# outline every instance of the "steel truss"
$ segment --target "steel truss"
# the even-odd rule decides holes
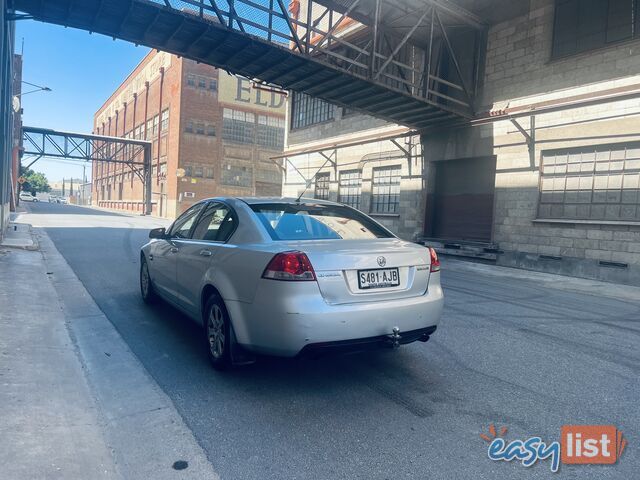
[[[288,6],[281,0],[151,0],[169,7],[192,13],[203,19],[214,19],[227,28],[264,38],[271,42],[288,44],[294,52],[320,59],[351,74],[359,76],[421,99],[428,103],[468,118],[474,114],[475,76],[477,66],[473,64],[473,71],[463,72],[447,23],[458,29],[469,27],[475,32],[472,60],[479,48],[484,27],[480,19],[461,8],[436,0],[403,1],[399,0],[350,0],[341,2],[330,0],[310,0],[306,5],[306,15],[300,15],[300,1],[287,2]],[[369,98],[356,96],[350,103],[350,107],[357,108],[368,102]],[[320,96],[324,93],[321,89],[319,93],[305,92]],[[257,81],[270,81],[258,76]],[[391,111],[394,107],[390,105],[384,112]],[[473,84],[467,85],[467,76]],[[335,87],[327,84],[327,90]]]
[[[126,165],[142,182],[144,186],[144,214],[151,214],[151,153],[152,143],[148,141],[96,135],[65,132],[33,127],[23,126],[22,130],[23,144],[22,156],[28,155],[35,157],[26,167],[30,167],[41,158],[59,158],[89,162],[100,162]]]
[[[474,117],[474,105],[487,28],[475,15],[446,0],[307,0],[229,0],[87,0],[80,2],[65,0],[11,0],[15,8],[39,20],[93,31],[152,47],[215,66],[260,82],[303,93],[419,130],[457,124]]]

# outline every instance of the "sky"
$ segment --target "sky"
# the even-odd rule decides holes
[[[23,123],[27,126],[48,128],[66,131],[91,133],[94,113],[149,51],[147,47],[137,47],[130,43],[83,31],[27,20],[17,22],[16,41],[16,53],[20,53],[24,38],[23,80],[37,85],[52,88],[51,92],[39,92],[26,95],[22,98],[22,106],[24,110]],[[82,162],[40,159],[31,168],[44,173],[51,182],[71,177],[82,178]],[[90,180],[90,164],[87,164],[86,175]],[[23,91],[34,90],[29,85],[23,85]]]

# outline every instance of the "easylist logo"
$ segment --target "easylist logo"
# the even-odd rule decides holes
[[[615,464],[621,455],[626,445],[626,441],[621,432],[614,426],[580,425],[564,425],[561,430],[562,448],[562,452],[561,459],[563,464]]]
[[[565,425],[561,427],[561,436],[560,441],[545,442],[542,438],[535,436],[524,439],[508,440],[504,438],[508,428],[502,427],[499,432],[492,423],[489,427],[489,435],[481,433],[480,437],[489,443],[487,454],[491,460],[509,462],[513,460],[520,461],[523,466],[529,467],[542,460],[549,460],[551,472],[557,472],[561,463],[568,464],[596,464],[611,465],[616,463],[621,456],[627,443],[621,431],[612,425]]]

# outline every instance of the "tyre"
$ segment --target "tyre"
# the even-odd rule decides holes
[[[158,298],[153,286],[150,276],[146,259],[143,257],[141,258],[140,275],[140,286],[141,294],[143,301],[147,304],[152,304],[157,302]]]
[[[231,348],[230,319],[227,310],[221,297],[216,294],[212,294],[209,298],[206,304],[204,312],[204,331],[206,342],[208,357],[213,367],[218,370],[226,370],[232,365],[230,352]]]

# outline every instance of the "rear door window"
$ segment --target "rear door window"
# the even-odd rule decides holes
[[[393,234],[372,219],[354,209],[344,206],[306,203],[302,204],[294,204],[274,203],[272,204],[254,204],[250,206],[274,240],[309,240],[394,238]]]
[[[192,235],[192,239],[197,240],[220,242],[224,242],[228,240],[236,227],[237,220],[232,210],[227,206],[221,203],[216,202],[208,205],[197,224]]]

